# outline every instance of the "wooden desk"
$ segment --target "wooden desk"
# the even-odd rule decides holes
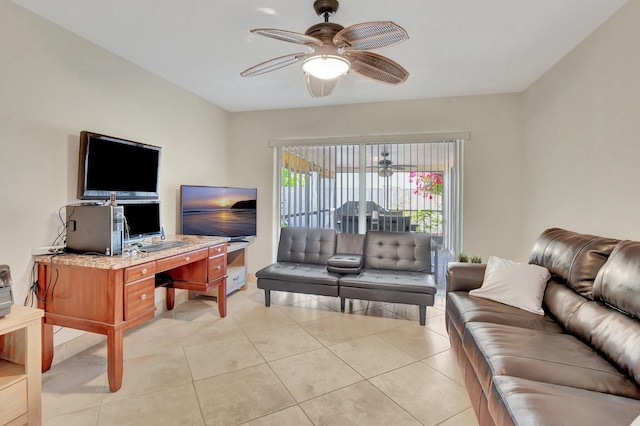
[[[110,390],[114,393],[121,388],[123,371],[123,332],[153,318],[155,309],[155,275],[162,272],[170,276],[174,283],[167,290],[167,309],[173,309],[175,288],[204,292],[218,288],[217,300],[220,317],[226,317],[227,238],[192,236],[178,236],[174,238],[188,242],[185,246],[130,256],[98,256],[66,254],[36,257],[38,272],[39,307],[45,310],[42,339],[42,371],[48,371],[53,359],[53,326],[57,325],[107,335],[108,378]]]

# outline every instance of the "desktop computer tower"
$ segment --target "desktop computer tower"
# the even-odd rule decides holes
[[[122,206],[104,205],[80,205],[66,205],[66,248],[67,252],[104,254],[109,256],[122,254],[124,239],[124,215]]]

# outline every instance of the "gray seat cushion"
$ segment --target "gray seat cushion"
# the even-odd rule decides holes
[[[340,275],[328,272],[325,265],[320,265],[303,263],[277,262],[266,267],[256,272],[256,276],[260,281],[265,280],[269,280],[289,282],[297,282],[305,284],[319,284],[333,286],[337,286]]]
[[[346,275],[340,278],[340,285],[346,287],[353,287],[365,289],[380,290],[387,290],[431,294],[436,294],[437,288],[432,275],[420,272],[366,269],[356,276]]]

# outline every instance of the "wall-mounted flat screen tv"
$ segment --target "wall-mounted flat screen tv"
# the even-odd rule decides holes
[[[156,146],[86,131],[82,131],[80,138],[78,184],[78,199],[109,199],[112,191],[118,199],[145,199],[158,198],[158,183],[161,148]]]
[[[257,236],[257,188],[242,188],[203,186],[181,185],[181,233],[187,235],[198,235],[230,237],[233,242]]]

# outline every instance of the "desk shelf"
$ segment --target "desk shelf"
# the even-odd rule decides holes
[[[21,380],[24,380],[27,376],[24,365],[16,363],[2,359],[0,359],[0,395],[4,389],[12,385]]]
[[[228,245],[227,250],[227,294],[229,294],[240,289],[246,289],[247,277],[247,249],[250,243],[246,242],[233,242]]]

